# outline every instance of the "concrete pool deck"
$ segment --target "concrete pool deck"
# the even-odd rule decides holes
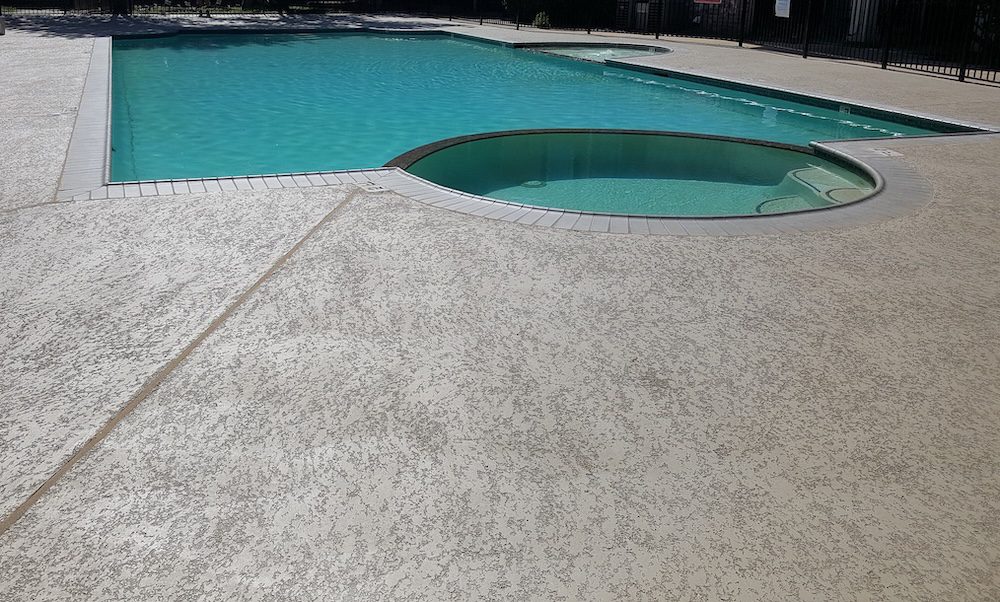
[[[991,600],[1000,598],[1000,412],[1000,135],[882,141],[902,165],[923,175],[934,196],[918,208],[882,222],[771,236],[658,236],[597,234],[486,220],[353,184],[54,203],[96,34],[168,27],[164,20],[115,23],[41,19],[14,24],[0,40],[0,256],[5,269],[0,280],[0,515],[19,518],[0,536],[0,599],[420,599]],[[1000,124],[1000,89],[834,61],[809,59],[716,43],[663,39],[675,52],[649,59],[665,66],[986,124]],[[454,26],[513,41],[579,40],[584,34]],[[283,20],[285,26],[330,26],[336,19]],[[391,26],[430,27],[434,21],[392,19]]]

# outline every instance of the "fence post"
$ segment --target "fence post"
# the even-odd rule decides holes
[[[743,47],[745,39],[746,27],[746,22],[747,4],[750,0],[741,0],[740,11],[739,32],[738,43],[739,47]]]
[[[811,32],[811,18],[812,0],[807,0],[806,9],[805,28],[803,37],[802,58],[808,58],[808,54]]]
[[[517,0],[516,8],[515,12],[516,30],[520,30],[520,12],[521,4],[520,0]]]
[[[592,30],[593,14],[593,0],[588,0],[587,7],[587,34],[590,35]]]
[[[887,11],[887,18],[884,25],[883,42],[881,65],[881,69],[887,69],[890,57],[891,47],[891,41],[896,13],[896,0],[892,0],[889,4]]]
[[[975,24],[977,12],[976,0],[967,0],[969,13],[967,17],[967,22],[960,61],[958,80],[963,83],[966,79],[970,49],[975,32]]]
[[[656,21],[655,34],[655,39],[659,40],[661,32],[662,23],[664,15],[664,0],[659,0],[658,5],[659,8]]]

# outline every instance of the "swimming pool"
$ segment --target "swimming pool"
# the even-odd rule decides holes
[[[813,140],[928,134],[928,129],[740,91],[442,35],[406,35],[362,33],[189,35],[137,39],[116,39],[113,47],[111,180],[122,181],[317,171],[376,167],[409,150],[444,138],[489,131],[536,128],[603,128],[663,130],[725,135],[804,145]]]

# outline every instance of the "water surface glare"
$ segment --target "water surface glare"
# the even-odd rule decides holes
[[[491,131],[532,128],[610,128],[684,131],[728,135],[800,144],[827,139],[926,134],[928,130],[787,101],[507,47],[435,35],[328,33],[187,35],[141,39],[115,39],[113,50],[112,180],[119,181],[279,173],[377,167],[415,147],[444,138]]]

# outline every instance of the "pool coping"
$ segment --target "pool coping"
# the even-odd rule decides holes
[[[207,192],[293,188],[351,184],[361,185],[371,191],[387,189],[432,206],[491,219],[580,231],[683,235],[732,235],[789,233],[833,229],[880,221],[905,214],[931,201],[930,188],[922,178],[876,145],[881,141],[914,139],[920,136],[814,142],[809,146],[853,164],[866,166],[877,180],[888,183],[870,198],[849,204],[802,212],[773,215],[726,217],[671,217],[625,216],[533,207],[466,194],[434,185],[394,167],[182,179],[110,182],[112,37],[97,37],[95,42],[63,171],[54,202],[133,198]],[[798,102],[829,103],[890,115],[896,120],[907,117],[971,130],[927,135],[930,139],[997,134],[1000,129],[987,125],[969,123],[855,103],[838,99],[680,71],[609,60],[605,64],[670,77],[684,78]],[[123,35],[121,39],[160,37],[182,34],[251,33],[319,33],[336,32],[450,36],[511,47],[549,45],[539,42],[513,43],[442,29],[422,30],[362,27],[271,29],[178,27],[160,32]]]
[[[112,39],[107,36],[95,39],[90,62],[77,114],[55,200],[71,199],[100,188],[110,181],[111,73],[111,53]]]
[[[833,96],[818,94],[814,95],[776,86],[766,86],[744,80],[723,78],[680,69],[649,66],[611,59],[604,62],[608,65],[639,72],[741,91],[814,106],[844,113],[886,120],[926,129],[944,125],[962,130],[948,133],[944,131],[927,134],[898,137],[906,139],[945,136],[958,136],[1000,133],[1000,126],[942,117],[918,111],[896,109],[874,104],[863,103]],[[865,140],[892,139],[897,137],[874,137],[856,139]],[[836,139],[828,142],[836,142],[855,139]]]
[[[784,150],[818,158],[838,164],[847,169],[857,171],[870,180],[872,190],[860,198],[828,207],[819,207],[766,214],[707,215],[693,215],[673,216],[665,215],[565,209],[586,214],[656,219],[664,218],[680,219],[755,218],[760,215],[779,216],[831,209],[865,201],[880,193],[884,188],[884,180],[878,172],[867,164],[844,153],[836,152],[825,146],[813,143],[808,146],[731,136],[674,131],[580,128],[545,128],[537,129],[508,130],[452,137],[423,145],[398,156],[386,163],[384,167],[395,167],[407,172],[416,163],[440,151],[468,143],[498,138],[553,134],[562,135],[621,135],[681,138],[732,143]],[[502,200],[485,195],[472,195],[481,198],[495,201]],[[524,202],[523,206],[544,209],[549,208]],[[437,183],[439,187],[458,193],[463,192]]]

